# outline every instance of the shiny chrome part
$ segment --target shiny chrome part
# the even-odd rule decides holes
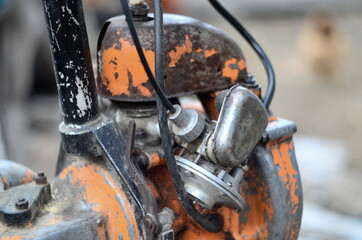
[[[225,206],[241,210],[245,205],[245,201],[240,194],[240,182],[244,174],[244,170],[238,167],[229,172],[222,169],[211,162],[199,159],[197,164],[184,158],[179,156],[175,156],[181,173],[181,176],[185,184],[185,188],[187,192],[194,201],[194,202],[206,208],[211,209],[217,206]]]
[[[234,167],[241,164],[244,161],[260,139],[267,125],[268,121],[267,112],[263,104],[257,96],[244,87],[238,86],[234,86],[229,90],[224,98],[219,118],[215,129],[207,141],[206,152],[208,158],[220,166],[227,168]]]
[[[205,118],[200,114],[196,111],[192,109],[183,109],[178,105],[174,105],[175,109],[176,109],[175,113],[171,114],[170,113],[168,119],[174,123],[173,128],[173,132],[181,139],[186,142],[190,142],[193,141],[199,137],[203,131],[205,127]]]

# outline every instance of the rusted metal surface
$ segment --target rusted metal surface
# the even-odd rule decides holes
[[[235,42],[215,27],[191,18],[177,15],[165,14],[164,18],[165,70],[165,90],[168,97],[173,97],[228,88],[233,84],[242,82],[247,78],[246,63],[243,54]],[[154,91],[144,71],[140,62],[126,23],[122,15],[111,19],[106,22],[102,30],[98,44],[98,76],[97,80],[99,91],[102,96],[118,101],[135,102],[154,100]],[[153,20],[135,22],[143,49],[151,68],[154,69],[154,43]]]
[[[44,184],[40,184],[33,182],[21,185],[9,189],[3,192],[0,196],[0,221],[1,221],[9,225],[23,225],[29,222],[35,218],[45,203],[49,202],[51,198],[51,194],[50,187],[49,183]]]
[[[0,240],[19,239],[72,239],[76,240],[87,239],[120,239],[129,240],[140,239],[142,235],[138,226],[133,205],[128,199],[114,172],[110,171],[104,166],[96,165],[84,159],[67,156],[68,160],[74,163],[66,167],[52,184],[53,194],[53,198],[49,203],[45,205],[38,217],[21,228],[17,227],[9,227],[0,222]]]

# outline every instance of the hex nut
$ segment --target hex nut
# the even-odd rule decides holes
[[[29,208],[29,202],[24,198],[19,198],[17,202],[15,204],[16,209],[21,210],[25,210]]]
[[[36,180],[35,180],[37,185],[43,185],[48,184],[47,178],[43,172],[39,172],[41,173],[38,173]]]

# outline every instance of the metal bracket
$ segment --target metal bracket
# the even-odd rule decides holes
[[[3,192],[0,197],[0,220],[10,225],[15,225],[24,224],[30,221],[35,218],[38,213],[43,205],[47,203],[51,198],[51,192],[49,183],[44,184],[32,182],[27,184],[17,186]]]

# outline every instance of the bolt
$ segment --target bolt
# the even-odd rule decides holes
[[[16,209],[20,210],[24,210],[29,208],[29,202],[24,198],[19,198],[17,202],[15,204]]]
[[[235,212],[238,213],[242,212],[241,211],[239,208],[235,208]]]
[[[190,171],[186,170],[185,173],[186,175],[190,177],[191,175],[192,177],[192,173]]]
[[[48,184],[47,178],[43,172],[39,172],[37,175],[36,182],[37,185],[43,185]]]
[[[227,184],[230,188],[231,187],[233,186],[232,183],[232,182],[228,182]]]
[[[254,84],[256,81],[254,77],[254,75],[249,73],[247,77],[246,82],[250,84]]]
[[[132,12],[133,17],[137,18],[138,17],[146,17],[149,11],[149,7],[148,4],[142,1],[142,2],[136,4],[132,4],[128,7],[130,7],[131,14]]]

